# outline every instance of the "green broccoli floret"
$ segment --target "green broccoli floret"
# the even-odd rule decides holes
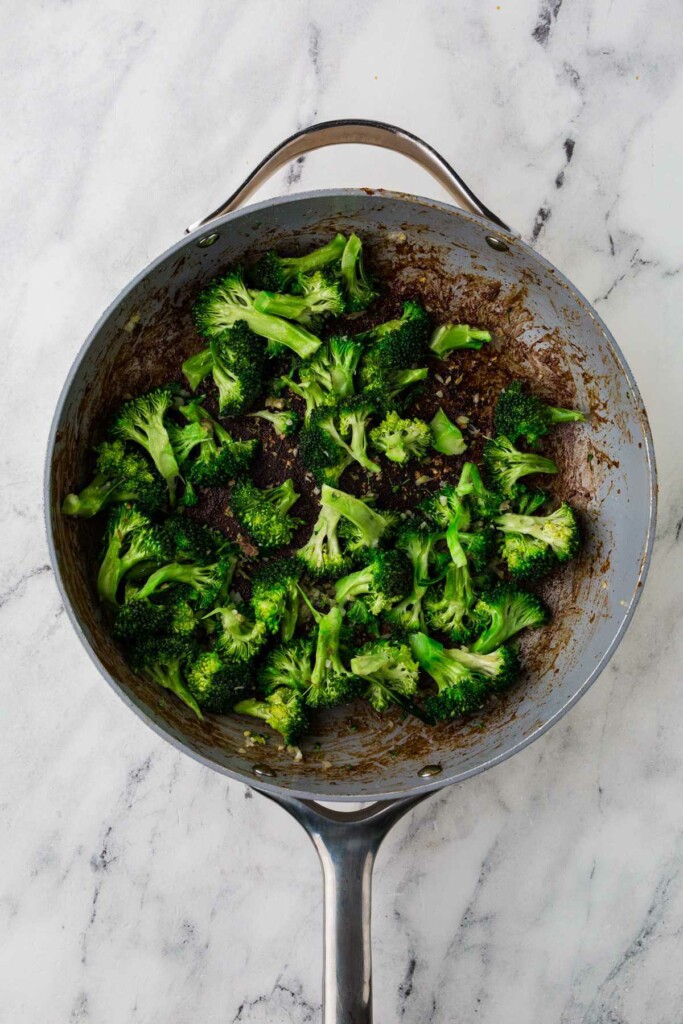
[[[478,574],[485,572],[492,560],[496,557],[498,550],[498,537],[494,528],[488,525],[484,525],[475,532],[458,531],[458,538],[460,545],[465,552],[474,572]]]
[[[313,415],[320,407],[332,404],[331,396],[320,384],[315,376],[307,371],[308,363],[300,364],[299,371],[300,381],[296,381],[290,376],[284,375],[279,379],[281,383],[306,403],[304,420],[307,425],[310,421]]]
[[[467,565],[462,566],[451,563],[447,567],[443,589],[431,588],[425,600],[425,610],[427,622],[432,628],[448,635],[453,642],[460,644],[469,643],[474,633],[472,613],[476,601],[470,571]]]
[[[314,707],[328,707],[347,702],[357,696],[360,688],[360,682],[357,676],[344,666],[341,656],[340,648],[343,619],[343,611],[338,605],[334,605],[326,615],[321,615],[311,608],[317,623],[317,634],[313,669],[309,688],[306,695],[307,703]]]
[[[533,628],[546,624],[549,620],[549,613],[542,601],[534,594],[523,590],[514,584],[500,583],[492,590],[482,595],[475,606],[475,615],[483,631],[471,648],[473,652],[487,654],[493,651],[525,628]]]
[[[184,469],[188,483],[200,486],[224,486],[232,479],[245,473],[252,463],[259,448],[259,442],[255,439],[240,441],[234,440],[225,428],[202,407],[202,399],[195,399],[180,407],[179,412],[189,420],[189,426],[196,425],[205,431],[205,437],[199,449],[199,453]]]
[[[180,592],[182,588],[172,588],[172,598],[159,605],[147,599],[140,600],[128,599],[117,611],[112,632],[116,639],[129,642],[155,636],[170,635],[188,637],[194,634],[197,622],[196,612]]]
[[[336,336],[329,339],[313,358],[299,368],[301,387],[309,391],[315,407],[348,398],[354,394],[354,377],[363,349],[362,343],[345,336]]]
[[[78,494],[70,493],[65,498],[61,510],[65,514],[89,519],[103,509],[119,502],[134,502],[144,512],[155,512],[162,508],[167,498],[167,489],[163,479],[153,471],[144,456],[129,451],[121,440],[102,443],[97,449],[96,473],[92,481]]]
[[[398,602],[410,592],[413,580],[412,566],[404,553],[396,550],[369,549],[367,564],[362,568],[342,578],[336,583],[335,592],[336,603],[342,605],[349,601],[356,603],[358,598],[362,598],[372,616],[376,616]]]
[[[546,516],[531,516],[508,513],[498,517],[494,521],[496,528],[505,534],[502,553],[514,578],[534,577],[552,566],[553,560],[562,563],[574,557],[580,547],[580,530],[576,514],[570,505],[563,501],[558,509]],[[525,539],[533,541],[533,545],[525,543]]]
[[[486,679],[478,672],[463,663],[455,654],[463,653],[455,649],[445,649],[443,645],[422,632],[411,634],[410,641],[413,655],[423,670],[429,674],[437,684],[438,695],[426,697],[425,708],[437,720],[449,720],[469,714],[483,706],[489,693],[489,686]]]
[[[250,688],[250,674],[247,666],[223,660],[217,651],[211,650],[202,653],[193,661],[186,673],[186,682],[187,688],[203,711],[215,714],[228,714]]]
[[[170,388],[159,388],[125,403],[119,411],[112,428],[113,437],[138,444],[148,453],[157,469],[167,483],[171,505],[175,502],[176,483],[179,475],[179,467],[167,431],[164,418],[171,405],[173,396]]]
[[[149,597],[160,589],[173,584],[181,584],[189,587],[195,592],[198,607],[203,609],[210,608],[229,587],[235,563],[234,556],[221,556],[214,564],[199,564],[195,562],[171,562],[162,566],[152,573],[135,596],[134,600],[142,600]]]
[[[394,628],[409,632],[425,628],[425,615],[423,600],[429,585],[430,565],[439,536],[410,522],[400,527],[396,540],[396,548],[405,552],[413,567],[413,581],[411,591],[406,597],[387,612],[388,619]]]
[[[356,462],[369,472],[375,474],[381,471],[380,466],[367,456],[368,427],[375,410],[374,403],[366,396],[360,395],[348,399],[341,403],[339,421],[341,434],[345,437],[349,436],[348,445],[345,441],[348,452]]]
[[[175,561],[187,561],[207,565],[224,556],[232,558],[232,568],[236,563],[236,547],[224,534],[182,514],[176,514],[167,518],[161,527],[166,545]]]
[[[346,242],[341,258],[341,277],[347,297],[347,307],[350,312],[362,311],[368,307],[377,295],[364,269],[362,247],[362,242],[357,235],[351,234]]]
[[[374,365],[385,370],[398,370],[405,369],[420,361],[425,356],[426,344],[431,328],[431,317],[417,301],[409,300],[404,303],[401,317],[381,324],[356,336],[362,341],[371,345],[364,359],[365,365]]]
[[[254,620],[243,610],[244,606],[228,604],[223,607],[215,608],[209,613],[209,617],[217,617],[218,627],[215,648],[219,655],[227,660],[241,662],[249,662],[254,658],[266,641],[266,628],[263,622]]]
[[[195,321],[200,333],[212,340],[219,339],[228,328],[232,328],[240,321],[244,321],[252,332],[266,339],[271,343],[289,348],[304,360],[316,352],[320,345],[320,340],[304,328],[280,317],[258,311],[254,305],[254,299],[244,282],[241,270],[236,268],[221,279],[217,280],[200,294],[195,305]],[[216,353],[211,350],[215,361]]]
[[[538,473],[556,474],[558,470],[556,464],[550,459],[535,453],[525,453],[518,450],[507,437],[502,435],[486,442],[484,449],[484,461],[493,486],[506,496],[511,496],[517,483],[523,476]]]
[[[295,280],[296,295],[264,290],[255,294],[254,305],[257,310],[296,321],[307,326],[313,326],[319,318],[327,315],[338,316],[345,312],[345,300],[339,282],[330,279],[321,271],[310,274],[298,274]]]
[[[262,393],[264,381],[265,350],[260,340],[247,324],[245,320],[238,320],[232,328],[226,329],[210,338],[209,346],[212,359],[212,378],[218,390],[218,407],[221,415],[237,415],[247,410]]]
[[[394,409],[403,409],[414,401],[421,388],[421,384],[428,378],[428,369],[424,368],[396,370],[385,369],[372,365],[365,368],[363,372],[363,392],[376,406],[378,410],[387,411]]]
[[[336,484],[347,467],[354,461],[348,445],[341,437],[336,421],[337,411],[331,408],[321,407],[312,414],[309,421],[299,434],[299,453],[304,466],[312,473],[318,483]]]
[[[126,504],[118,506],[111,512],[105,542],[105,553],[98,572],[97,583],[98,594],[101,600],[113,606],[117,606],[117,594],[119,586],[125,575],[134,567],[144,563],[157,564],[165,559],[166,552],[164,538],[160,530],[154,526],[150,519],[134,506]]]
[[[437,328],[433,333],[429,343],[430,350],[440,358],[445,358],[450,351],[464,349],[480,350],[484,344],[493,341],[490,332],[461,324],[446,324]]]
[[[274,691],[262,700],[247,698],[237,703],[233,709],[236,713],[252,716],[265,721],[268,726],[282,735],[287,746],[295,745],[308,726],[308,720],[303,699],[296,691],[282,687]]]
[[[548,500],[549,494],[544,490],[537,488],[530,488],[522,483],[518,483],[515,487],[512,494],[511,499],[513,506],[513,510],[519,514],[528,515],[532,515],[544,506]]]
[[[519,380],[515,380],[500,394],[495,409],[494,419],[496,434],[501,434],[509,438],[514,444],[521,438],[534,447],[553,425],[570,422],[585,422],[585,415],[581,412],[547,405],[527,390],[525,384]]]
[[[351,524],[351,534],[348,545],[350,550],[377,547],[384,534],[391,529],[394,524],[395,517],[389,512],[380,513],[372,509],[365,500],[356,497],[328,485],[323,485],[321,491],[321,505],[325,508],[331,509]]]
[[[284,437],[289,436],[296,432],[298,425],[298,416],[295,411],[288,409],[273,411],[264,409],[257,412],[251,413],[248,415],[253,418],[259,418],[271,423],[275,431],[279,436]]]
[[[467,462],[463,466],[457,488],[457,493],[464,498],[474,518],[487,520],[499,514],[505,498],[500,492],[491,490],[486,487],[483,481],[478,467],[473,462]]]
[[[299,498],[291,478],[279,485],[264,489],[259,489],[248,479],[236,481],[229,498],[231,511],[237,520],[262,550],[279,547],[289,543],[300,522],[287,513]]]
[[[213,358],[210,348],[205,348],[191,356],[183,362],[181,369],[189,384],[192,391],[196,391],[200,383],[212,372],[213,366]]]
[[[460,537],[461,531],[467,531],[470,524],[470,514],[454,486],[447,483],[439,492],[432,495],[420,504],[420,511],[445,532],[445,537],[451,558],[454,564],[462,566],[466,565],[466,556]]]
[[[417,694],[419,670],[408,645],[389,640],[378,640],[364,646],[358,655],[350,662],[351,672],[368,683],[364,696],[376,711],[383,712],[395,704],[410,710],[413,708],[411,698]]]
[[[347,565],[347,560],[342,551],[338,535],[338,528],[341,514],[334,508],[327,506],[322,506],[320,512],[309,539],[297,552],[297,556],[309,572],[315,576],[336,576],[343,572]]]
[[[303,256],[297,257],[283,257],[271,250],[261,257],[249,274],[250,279],[256,287],[273,292],[281,292],[301,274],[309,274],[334,265],[340,262],[346,243],[345,235],[337,234],[331,242]]]
[[[468,447],[460,429],[450,421],[443,409],[439,408],[429,425],[432,436],[432,446],[436,451],[446,455],[462,455]]]
[[[426,454],[432,441],[432,433],[430,427],[423,421],[419,419],[402,419],[395,410],[387,414],[382,422],[372,430],[370,435],[373,446],[378,450],[383,452],[389,460],[401,464],[415,458],[422,459]]]
[[[311,686],[313,642],[309,637],[281,645],[270,652],[259,671],[258,682],[265,693],[270,693],[281,687],[286,687],[305,695]]]
[[[252,603],[256,619],[263,622],[270,633],[280,632],[282,640],[286,642],[292,639],[297,624],[299,609],[299,596],[298,583],[302,574],[302,566],[299,560],[292,558],[279,558],[261,563],[256,570],[252,579]]]
[[[132,648],[132,663],[135,670],[140,671],[162,687],[174,693],[201,719],[203,716],[197,701],[187,687],[185,674],[188,666],[196,656],[196,646],[188,640],[176,637],[149,638]]]

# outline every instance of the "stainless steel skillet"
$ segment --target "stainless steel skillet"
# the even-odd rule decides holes
[[[640,395],[618,346],[594,309],[560,272],[530,248],[480,202],[442,157],[418,138],[391,126],[369,121],[336,121],[311,127],[291,137],[269,155],[230,200],[140,273],[102,316],[79,353],[62,391],[49,438],[45,482],[45,502],[50,553],[64,602],[75,629],[102,674],[126,704],[162,736],[200,762],[255,788],[279,803],[304,826],[320,855],[325,883],[324,1024],[369,1024],[371,1018],[370,888],[374,857],[383,838],[399,817],[432,791],[475,775],[511,756],[547,730],[583,695],[613,654],[635,609],[647,571],[655,526],[656,476],[651,435]],[[542,389],[592,410],[590,425],[572,434],[561,453],[563,489],[583,511],[587,529],[586,553],[550,596],[556,615],[540,641],[529,641],[530,677],[492,710],[483,729],[467,724],[430,729],[418,722],[380,722],[370,712],[354,713],[354,730],[349,729],[344,709],[323,727],[324,763],[311,757],[297,764],[285,753],[268,750],[257,757],[243,746],[243,724],[230,718],[198,722],[184,706],[131,672],[108,635],[94,596],[91,568],[97,545],[97,526],[72,522],[58,513],[62,497],[85,474],[84,452],[96,441],[111,409],[128,393],[165,381],[196,344],[189,311],[196,293],[224,266],[272,247],[304,249],[321,243],[333,232],[352,230],[366,239],[377,263],[409,286],[430,283],[434,307],[482,316],[501,338],[497,359],[505,371],[537,379]],[[373,190],[339,189],[285,197],[239,209],[239,204],[281,165],[311,150],[336,143],[365,143],[399,151],[428,169],[465,209],[423,198]],[[373,803],[353,812],[324,808],[319,801]]]

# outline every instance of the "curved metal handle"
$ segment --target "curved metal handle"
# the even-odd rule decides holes
[[[303,826],[318,852],[324,876],[324,933],[323,1024],[372,1024],[371,890],[374,862],[381,843],[393,825],[408,811],[429,794],[397,801],[378,802],[359,811],[345,812],[329,809],[315,802],[264,793],[285,809]]]
[[[449,193],[458,205],[469,211],[483,216],[505,231],[511,230],[500,218],[483,204],[446,160],[432,147],[414,134],[383,122],[358,119],[347,119],[323,122],[301,130],[283,141],[269,153],[224,204],[185,230],[189,233],[236,209],[244,202],[280,168],[308,153],[328,146],[340,144],[365,144],[390,150],[408,157],[432,175]]]

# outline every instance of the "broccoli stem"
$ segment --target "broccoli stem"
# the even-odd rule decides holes
[[[346,493],[324,484],[321,493],[321,504],[325,507],[333,509],[341,516],[353,523],[357,528],[367,546],[376,546],[387,526],[385,518],[373,511],[365,502]]]
[[[192,390],[195,391],[201,382],[211,373],[213,366],[213,356],[210,348],[207,348],[186,359],[182,366],[182,371],[187,380]]]
[[[318,634],[316,643],[315,662],[311,677],[311,683],[314,688],[322,687],[330,668],[339,667],[343,672],[343,668],[339,663],[339,646],[343,615],[341,608],[335,604],[325,616],[318,616]]]
[[[437,328],[433,334],[429,346],[436,356],[443,357],[450,351],[461,349],[481,349],[484,344],[493,340],[489,331],[472,328],[467,325],[446,324]]]
[[[450,421],[443,409],[440,408],[430,423],[433,437],[432,446],[436,451],[446,455],[461,455],[466,451],[467,445],[459,428]]]
[[[61,510],[63,514],[85,518],[91,518],[99,512],[113,493],[117,490],[119,481],[104,474],[97,474],[90,483],[81,492],[68,494],[64,499]]]

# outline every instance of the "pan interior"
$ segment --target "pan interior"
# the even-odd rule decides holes
[[[177,245],[141,274],[108,310],[88,340],[67,383],[55,421],[48,473],[48,513],[60,581],[77,627],[104,674],[124,699],[168,739],[217,769],[263,786],[265,778],[254,778],[253,764],[264,763],[274,772],[271,785],[325,799],[369,799],[406,794],[436,782],[417,775],[427,763],[441,766],[440,782],[465,777],[513,751],[555,718],[582,693],[614,646],[642,587],[653,513],[651,445],[645,412],[626,366],[595,315],[563,277],[516,238],[504,236],[509,248],[502,252],[486,243],[491,231],[485,221],[438,203],[390,194],[338,190],[262,204],[224,218],[217,226],[218,240],[210,247],[199,246],[197,235]],[[526,677],[478,720],[432,728],[356,706],[331,712],[305,746],[305,758],[299,762],[275,743],[252,748],[245,744],[245,720],[213,717],[201,723],[181,703],[131,672],[105,629],[92,582],[100,524],[75,522],[58,513],[62,496],[84,480],[91,468],[86,450],[99,440],[112,409],[126,396],[173,378],[182,359],[199,347],[189,312],[197,292],[231,262],[252,258],[271,247],[294,252],[321,244],[337,231],[355,231],[364,239],[372,265],[406,289],[422,295],[437,315],[492,328],[496,331],[495,367],[500,379],[520,375],[531,380],[549,399],[591,410],[590,423],[557,431],[550,448],[561,468],[555,487],[582,512],[587,540],[581,558],[546,589],[554,614],[552,625],[524,638]]]

